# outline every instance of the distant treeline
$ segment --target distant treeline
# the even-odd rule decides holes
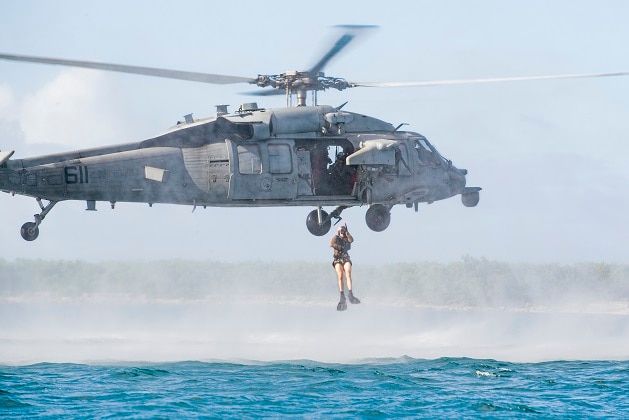
[[[314,301],[336,295],[336,276],[330,264],[304,262],[248,262],[230,263],[211,261],[172,260],[143,262],[104,262],[94,263],[78,261],[21,260],[9,261],[0,259],[0,300],[27,299],[93,299],[203,300],[239,298],[289,300],[293,298]],[[447,263],[418,262],[381,265],[357,265],[354,269],[354,288],[356,295],[365,299],[387,303],[445,306],[502,307],[522,307],[563,303],[611,301],[629,303],[629,265],[598,263],[558,264],[508,263],[468,257],[457,262]]]

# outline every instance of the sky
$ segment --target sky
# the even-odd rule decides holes
[[[379,26],[328,64],[325,74],[353,81],[408,81],[629,71],[626,41],[629,37],[629,3],[621,0],[437,1],[361,1],[301,3],[292,2],[120,1],[4,1],[0,18],[0,52],[137,65],[251,77],[310,68],[338,36],[333,25],[366,24]],[[426,261],[449,262],[467,256],[505,261],[574,263],[587,261],[629,264],[627,217],[629,206],[629,118],[629,76],[460,86],[397,88],[366,88],[320,93],[318,102],[336,106],[349,101],[344,109],[373,116],[423,134],[458,167],[468,169],[467,184],[484,188],[476,208],[465,208],[458,197],[421,206],[418,212],[396,205],[389,228],[380,234],[369,230],[364,223],[365,207],[345,210],[344,218],[356,240],[351,253],[354,264]],[[40,210],[32,198],[0,194],[0,258],[22,258],[102,260],[184,258],[221,260],[330,261],[329,236],[313,237],[304,226],[309,207],[271,208],[197,208],[183,206],[118,203],[113,211],[107,203],[97,203],[97,212],[85,212],[85,202],[61,202],[45,219],[36,242],[22,240],[18,228]],[[246,84],[221,86],[45,65],[0,61],[0,150],[15,150],[14,158],[143,140],[157,135],[190,112],[198,118],[215,114],[215,104],[228,104],[235,111],[241,103],[255,101],[265,108],[284,107],[284,97],[253,97],[241,94],[254,89]]]

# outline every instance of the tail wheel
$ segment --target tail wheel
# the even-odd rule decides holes
[[[321,236],[326,235],[330,231],[331,225],[331,220],[328,220],[322,224],[319,223],[318,211],[315,209],[308,214],[306,222],[306,225],[309,232],[316,236]],[[321,217],[324,221],[328,216],[327,212],[321,210]]]
[[[389,209],[385,206],[381,204],[375,204],[370,206],[366,213],[366,223],[369,228],[374,231],[379,232],[384,231],[388,227],[390,223],[391,217]]]

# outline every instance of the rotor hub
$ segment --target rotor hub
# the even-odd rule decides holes
[[[301,90],[308,91],[322,91],[331,88],[342,90],[352,86],[344,79],[340,78],[328,77],[322,72],[313,73],[306,71],[288,71],[277,75],[260,75],[252,82],[261,87],[270,87],[285,90],[290,93]]]

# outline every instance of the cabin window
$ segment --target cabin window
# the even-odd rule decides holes
[[[292,160],[291,151],[289,146],[285,144],[277,144],[275,145],[268,145],[269,163],[269,172],[279,174],[287,174],[292,172]]]
[[[242,174],[260,174],[262,168],[260,156],[260,149],[258,145],[253,144],[249,145],[237,145],[238,158],[239,172]]]

